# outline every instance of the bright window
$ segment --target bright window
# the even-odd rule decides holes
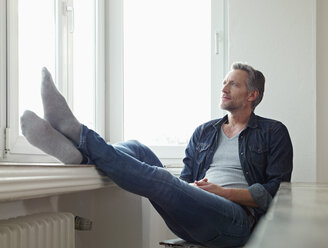
[[[96,67],[103,68],[102,61],[98,60],[98,54],[104,53],[103,47],[98,46],[100,40],[104,38],[104,34],[99,31],[104,25],[104,19],[98,10],[104,6],[102,0],[73,1],[69,0],[64,1],[52,0],[15,0],[7,2],[7,60],[8,68],[7,83],[8,93],[6,140],[7,159],[17,161],[17,154],[43,154],[29,145],[21,134],[20,129],[19,118],[26,109],[36,112],[39,116],[43,118],[43,111],[40,93],[41,79],[41,70],[44,65],[49,69],[58,88],[64,96],[78,119],[89,127],[97,130],[97,108],[104,108],[96,100],[97,90],[105,88],[98,85],[105,83],[95,79],[105,78],[95,73],[102,73]],[[34,157],[32,161],[39,160]]]
[[[124,7],[124,140],[136,139],[150,146],[167,146],[186,145],[192,133],[197,126],[211,118],[211,39],[212,35],[211,24],[211,0],[124,0]]]
[[[56,18],[54,9],[55,5],[53,0],[35,0],[29,1],[19,0],[18,3],[18,61],[19,107],[19,115],[20,117],[26,108],[32,110],[42,117],[43,113],[42,104],[40,94],[41,70],[42,66],[46,66],[50,72],[52,72],[55,82],[56,80],[55,75],[56,49]]]
[[[93,0],[84,1],[75,1],[74,4],[75,14],[73,50],[73,94],[73,103],[74,113],[79,120],[89,127],[93,129],[95,128],[95,78],[95,58],[96,41],[95,6],[95,1]]]
[[[226,7],[226,0],[126,0],[124,1],[109,1],[109,11],[108,15],[109,25],[108,67],[109,83],[108,107],[110,115],[108,119],[108,133],[107,140],[112,143],[130,139],[136,139],[151,147],[165,165],[181,165],[181,160],[184,156],[185,147],[196,127],[209,119],[218,118],[222,113],[219,108],[219,85],[226,72],[226,55],[227,37],[225,33]]]
[[[52,73],[55,81],[57,82],[56,77],[56,60],[64,65],[65,61],[61,61],[56,55],[56,27],[55,3],[54,0],[35,0],[31,1],[19,0],[18,33],[19,90],[19,117],[27,109],[33,110],[41,116],[43,115],[41,99],[39,96],[31,97],[31,93],[40,92],[40,77],[41,67],[46,66]],[[94,128],[95,106],[94,102],[95,78],[95,2],[92,0],[87,1],[76,1],[74,5],[74,9],[64,13],[69,18],[67,19],[68,39],[67,52],[62,51],[64,57],[73,62],[68,65],[67,85],[72,88],[71,96],[73,100],[71,104],[78,119],[91,128]],[[65,32],[66,27],[57,27],[58,31]]]

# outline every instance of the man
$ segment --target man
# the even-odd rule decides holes
[[[45,121],[27,110],[21,118],[22,132],[29,142],[64,163],[86,163],[93,164],[123,189],[148,198],[154,207],[163,218],[170,229],[178,236],[190,242],[197,243],[210,247],[233,247],[245,244],[256,222],[266,211],[279,186],[281,181],[290,181],[292,169],[292,146],[287,129],[282,123],[256,116],[253,111],[262,98],[264,90],[264,77],[262,73],[245,64],[238,63],[232,65],[232,69],[225,78],[222,89],[221,107],[229,112],[224,118],[208,122],[197,128],[190,141],[186,150],[185,165],[179,179],[168,172],[150,149],[136,141],[131,141],[109,146],[98,134],[79,123],[70,110],[65,100],[55,87],[50,74],[45,68],[43,69],[42,96]]]

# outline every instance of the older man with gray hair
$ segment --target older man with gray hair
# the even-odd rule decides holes
[[[255,115],[254,110],[263,98],[265,78],[262,73],[243,63],[235,63],[223,81],[220,107],[229,113],[222,118],[210,121],[198,127],[192,136],[186,150],[186,156],[183,161],[185,165],[179,179],[165,169],[160,161],[150,149],[136,141],[130,141],[112,145],[107,144],[99,135],[82,124],[74,117],[65,100],[56,88],[47,69],[43,68],[42,96],[45,120],[28,110],[21,118],[22,132],[29,142],[64,163],[86,163],[93,164],[119,186],[128,191],[148,198],[154,207],[163,218],[169,228],[179,237],[193,243],[201,244],[208,247],[236,247],[246,243],[252,230],[260,218],[267,210],[282,181],[290,181],[292,170],[293,154],[291,141],[286,127],[280,122]]]

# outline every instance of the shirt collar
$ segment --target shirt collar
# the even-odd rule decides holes
[[[252,112],[247,124],[246,127],[255,128],[258,126],[257,116]],[[222,126],[222,125],[228,121],[228,115],[225,115],[225,116],[213,124],[213,127],[218,128]]]

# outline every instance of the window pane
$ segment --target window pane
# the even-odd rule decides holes
[[[53,77],[55,77],[55,17],[54,0],[32,0],[28,1],[24,0],[19,0],[18,23],[18,41],[19,93],[19,115],[21,116],[24,110],[29,109],[34,111],[42,117],[43,113],[41,98],[40,94],[41,72],[42,67],[45,66],[52,72]]]
[[[211,80],[210,76],[211,48],[211,0],[124,0],[124,133],[125,139],[137,139],[149,145],[169,145],[186,144],[197,125],[210,119],[210,90]]]
[[[74,87],[73,85],[74,93],[74,101],[73,103],[74,113],[80,121],[89,127],[94,129],[95,123],[95,1],[91,0],[85,1],[74,1],[74,9],[75,21],[74,25],[73,58],[74,71],[73,75]]]

